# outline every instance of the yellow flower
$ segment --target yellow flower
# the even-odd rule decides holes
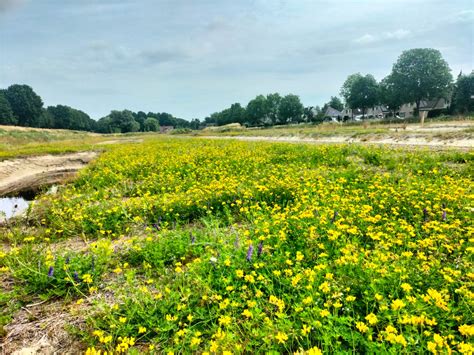
[[[405,303],[402,300],[398,299],[394,299],[391,304],[391,308],[396,311],[397,310],[399,310],[405,307]]]
[[[138,330],[138,333],[141,334],[146,332],[147,331],[146,327],[144,327],[140,326]]]
[[[368,322],[371,325],[375,325],[378,321],[378,319],[376,315],[372,313],[368,314],[365,318]]]
[[[253,316],[251,312],[247,309],[246,309],[242,312],[242,316],[243,315],[248,318],[251,318]]]
[[[458,329],[459,331],[462,335],[467,337],[472,336],[474,335],[474,325],[469,325],[465,324],[458,327]]]
[[[221,316],[218,320],[219,324],[224,326],[228,326],[231,322],[232,321],[231,317],[227,315],[225,315]]]
[[[330,315],[330,312],[326,309],[324,309],[320,311],[320,316],[322,317],[326,317]]]
[[[120,323],[126,323],[127,319],[126,317],[120,317],[119,320]]]
[[[356,324],[356,328],[362,333],[368,332],[369,328],[365,323],[361,322],[357,322]]]
[[[402,289],[407,293],[408,293],[413,289],[411,285],[407,283],[403,283],[401,286]]]
[[[275,338],[278,342],[278,343],[282,344],[286,342],[288,340],[288,336],[284,333],[282,332],[278,332],[278,333],[275,337]]]
[[[302,329],[301,332],[303,336],[305,336],[311,331],[311,327],[305,324],[304,324]]]
[[[242,278],[244,275],[244,274],[243,270],[242,270],[239,269],[235,271],[238,278]]]

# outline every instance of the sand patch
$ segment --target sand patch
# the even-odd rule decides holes
[[[77,171],[85,166],[99,154],[96,152],[81,152],[77,153],[60,155],[49,155],[29,157],[0,161],[0,195],[13,194],[25,190],[33,190],[43,186],[61,182],[65,179],[73,176]]]

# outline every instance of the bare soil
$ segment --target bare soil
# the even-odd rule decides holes
[[[99,154],[96,152],[80,152],[78,153],[59,155],[50,155],[38,156],[14,159],[0,162],[0,195],[13,194],[20,191],[27,190],[33,190],[45,185],[58,183],[69,177],[73,176],[75,172],[82,168]]]

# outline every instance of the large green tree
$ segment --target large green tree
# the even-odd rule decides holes
[[[300,99],[297,95],[289,94],[282,98],[279,106],[278,121],[283,124],[293,122],[301,122],[303,119],[304,107],[300,100]]]
[[[12,111],[10,104],[5,95],[4,90],[0,90],[0,124],[7,125],[13,125],[17,124],[17,120]]]
[[[20,126],[26,126],[35,127],[39,126],[42,113],[43,103],[40,96],[37,95],[30,86],[14,84],[14,85],[9,86],[5,92],[5,96],[9,102],[14,115],[17,119]]]
[[[395,113],[400,108],[403,103],[402,97],[395,86],[392,79],[390,75],[389,75],[380,82],[379,89],[379,100],[381,104],[386,106],[392,113],[393,116]]]
[[[453,79],[447,62],[443,59],[441,54],[438,50],[429,48],[417,48],[404,51],[393,66],[390,76],[396,91],[404,103],[416,103],[416,112],[419,112],[420,102],[424,100],[436,99],[442,97],[448,97],[451,87]]]
[[[349,76],[344,83],[341,89],[341,94],[344,98],[348,106],[352,109],[361,109],[364,117],[367,108],[375,106],[378,102],[378,86],[377,82],[373,76],[369,74],[364,76],[358,73]]]
[[[145,132],[156,132],[160,130],[159,122],[156,118],[150,117],[149,117],[145,119],[143,128]]]
[[[262,95],[258,95],[258,96],[251,100],[248,104],[246,108],[246,122],[250,125],[258,125],[263,123],[267,115],[267,109],[268,109],[266,97]]]
[[[271,93],[266,96],[266,105],[267,103],[266,115],[270,123],[273,124],[277,123],[279,111],[280,106],[282,98],[280,94],[278,93]]]
[[[474,112],[474,72],[472,72],[468,75],[464,75],[460,74],[457,79],[454,90],[453,96],[453,100],[454,110],[458,113],[464,114],[470,112]]]

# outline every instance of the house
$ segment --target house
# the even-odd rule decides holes
[[[175,128],[172,126],[160,126],[160,133],[168,133],[168,132],[173,130]]]
[[[325,117],[330,117],[333,122],[337,122],[341,120],[343,116],[341,112],[334,108],[330,106],[329,105],[325,112]]]
[[[450,104],[449,100],[442,98],[431,100],[422,100],[420,103],[420,111],[423,111],[430,112],[428,111],[447,109]],[[401,106],[398,115],[403,118],[414,117],[415,115],[416,105],[414,102],[409,104],[405,104]]]

